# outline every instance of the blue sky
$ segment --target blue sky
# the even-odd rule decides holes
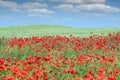
[[[79,27],[115,27],[120,27],[120,4],[119,6],[120,0],[0,0],[0,26],[13,26],[20,25],[39,24],[51,24],[68,26]]]

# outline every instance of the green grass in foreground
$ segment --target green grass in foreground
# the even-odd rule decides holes
[[[1,36],[8,37],[14,37],[12,36],[21,37],[29,37],[34,35],[43,36],[50,35],[50,36],[54,35],[69,36],[71,34],[75,36],[86,37],[90,36],[90,32],[94,32],[92,33],[99,35],[102,33],[104,33],[105,36],[106,34],[120,31],[120,28],[76,28],[63,26],[51,25],[28,25],[26,26],[21,26],[5,27],[0,27],[0,36],[3,37]]]

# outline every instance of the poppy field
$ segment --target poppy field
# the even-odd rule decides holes
[[[118,33],[110,33],[107,35],[101,34],[103,35],[96,35],[91,33],[91,36],[87,37],[80,37],[71,35],[69,36],[57,36],[59,35],[53,36],[42,36],[44,37],[37,36],[33,36],[25,38],[23,37],[11,37],[3,38],[5,37],[0,38],[0,80],[120,80],[120,32],[116,32]]]

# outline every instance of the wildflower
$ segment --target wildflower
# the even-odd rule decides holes
[[[114,76],[110,76],[109,75],[108,80],[116,80]]]
[[[0,71],[5,71],[6,67],[2,65],[0,65]]]
[[[4,62],[4,61],[1,57],[0,59],[0,64],[1,66]]]
[[[10,76],[7,80],[14,80],[14,77]]]
[[[79,55],[77,59],[79,60],[77,61],[80,61],[85,59],[85,56],[83,55]]]
[[[77,71],[76,71],[72,69],[71,69],[66,72],[73,74],[77,74]]]
[[[114,58],[110,58],[109,60],[110,62],[114,62]]]

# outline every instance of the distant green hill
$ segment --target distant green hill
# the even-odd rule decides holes
[[[0,37],[15,37],[13,36],[20,37],[29,37],[34,35],[43,36],[50,35],[50,36],[54,35],[58,35],[67,36],[71,35],[71,34],[75,36],[86,37],[90,35],[90,32],[93,32],[95,34],[101,35],[99,34],[104,33],[105,36],[106,34],[120,31],[120,28],[76,28],[64,26],[52,25],[28,25],[26,26],[21,26],[5,27],[0,27]]]

